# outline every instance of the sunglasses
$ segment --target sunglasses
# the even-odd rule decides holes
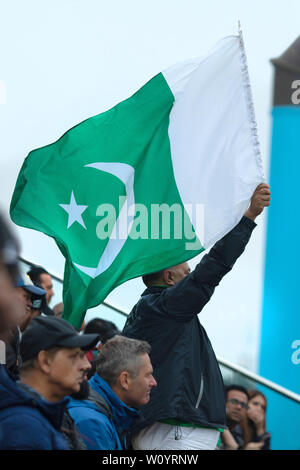
[[[244,402],[242,402],[236,399],[233,398],[226,401],[235,405],[239,405],[244,409],[248,409],[248,404]]]

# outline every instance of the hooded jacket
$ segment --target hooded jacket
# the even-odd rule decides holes
[[[86,445],[89,450],[120,450],[124,449],[120,440],[119,435],[131,428],[133,422],[138,415],[138,410],[128,407],[113,391],[106,381],[101,378],[96,372],[95,375],[89,380],[89,384],[92,389],[102,396],[107,403],[111,411],[112,419],[109,418],[99,407],[95,401],[87,400],[76,400],[71,398],[68,404],[68,410],[81,434],[84,440]]]
[[[60,430],[66,441],[70,450],[86,450],[86,447],[71,417],[68,412],[67,407],[64,408],[64,413]],[[27,393],[31,398],[36,399],[44,399],[36,390],[29,386],[17,380],[17,386]]]
[[[67,399],[55,403],[49,402],[41,398],[33,398],[19,387],[11,378],[7,372],[4,366],[0,366],[0,449],[11,450],[70,450],[67,443],[60,431]]]
[[[158,386],[152,391],[150,402],[141,409],[141,418],[135,426],[135,433],[157,421],[169,419],[211,428],[226,428],[225,398],[223,381],[217,360],[206,332],[199,320],[197,315],[210,299],[215,289],[225,274],[230,271],[234,263],[243,251],[256,224],[247,217],[243,217],[238,225],[212,247],[209,253],[204,256],[193,272],[171,287],[155,286],[146,289],[130,314],[123,330],[125,336],[147,341],[151,346],[150,356]]]

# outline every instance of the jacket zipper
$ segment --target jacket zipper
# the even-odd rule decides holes
[[[200,389],[197,401],[195,407],[196,408],[198,408],[202,398],[204,390],[204,381],[203,374],[201,374],[201,378]]]

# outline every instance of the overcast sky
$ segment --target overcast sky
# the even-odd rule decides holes
[[[32,150],[55,141],[69,128],[85,119],[108,109],[132,94],[154,75],[173,64],[205,53],[222,37],[238,33],[238,19],[242,25],[265,174],[268,180],[273,70],[269,60],[281,54],[299,34],[300,5],[298,0],[274,1],[192,0],[126,0],[46,0],[2,1],[0,15],[0,36],[1,50],[0,73],[1,185],[1,208],[7,212],[18,173],[25,157]],[[258,225],[246,251],[220,286],[200,317],[207,330],[217,355],[255,370],[259,340],[266,218],[265,214],[257,219]],[[62,276],[64,260],[53,241],[41,233],[16,227],[16,231],[21,241],[23,256]],[[143,290],[141,280],[133,280],[116,289],[108,298],[129,311]],[[190,261],[191,268],[196,265],[198,258]]]

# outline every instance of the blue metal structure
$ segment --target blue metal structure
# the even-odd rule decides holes
[[[300,166],[300,105],[297,77],[300,81],[300,36],[281,57],[272,61],[276,68],[275,77],[272,137],[270,168],[271,204],[268,213],[264,285],[259,374],[295,392],[300,394],[300,223],[299,208],[300,199],[299,188]],[[281,397],[265,389],[268,400],[268,409],[267,420],[269,430],[272,434],[272,449],[300,449],[300,405],[292,402],[287,402]]]

